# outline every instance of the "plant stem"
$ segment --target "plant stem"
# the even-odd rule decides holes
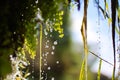
[[[40,80],[41,80],[41,76],[42,64],[42,23],[40,26],[40,43],[39,41],[40,45]]]
[[[114,66],[113,64],[104,59],[97,55],[93,52],[89,51],[89,52],[98,58],[111,65]]]

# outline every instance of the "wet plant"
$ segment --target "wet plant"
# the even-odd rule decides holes
[[[46,50],[52,50],[51,55],[55,55],[55,47],[58,43],[58,40],[54,38],[55,34],[52,33],[55,32],[60,39],[65,36],[63,26],[62,28],[64,17],[63,17],[66,13],[68,9],[68,11],[75,5],[77,5],[78,10],[81,10],[81,0],[50,0],[35,0],[37,1],[32,0],[28,1],[22,0],[17,1],[13,0],[9,1],[10,0],[4,0],[0,5],[1,9],[0,15],[1,19],[0,22],[0,33],[1,37],[0,42],[0,79],[5,79],[7,75],[11,73],[14,77],[15,76],[13,80],[15,79],[19,79],[20,78],[25,79],[30,75],[29,70],[26,69],[27,65],[30,65],[26,58],[29,56],[33,61],[34,64],[35,62],[36,56],[40,58],[38,58],[39,64],[39,79],[41,80],[46,78],[43,77],[48,75],[41,69],[43,69],[43,65],[47,66],[47,70],[51,70],[52,68],[47,63],[43,64],[43,60],[45,62],[47,58],[47,54],[48,56],[50,53]],[[104,5],[100,5],[100,0],[94,0],[96,6],[97,6],[98,10],[98,14],[102,13],[104,17],[108,22],[108,25],[112,28],[111,31],[114,62],[115,63],[111,64],[111,62],[105,60],[88,49],[87,32],[88,27],[87,24],[87,19],[89,4],[89,0],[83,0],[84,6],[83,12],[84,10],[81,28],[81,33],[83,41],[84,49],[84,56],[81,69],[80,68],[80,73],[79,80],[88,80],[88,57],[89,53],[94,55],[95,56],[100,59],[100,62],[98,72],[98,80],[100,80],[100,73],[102,65],[102,61],[109,63],[107,64],[113,65],[113,75],[112,80],[115,80],[116,64],[116,36],[120,36],[120,29],[119,31],[120,23],[120,11],[119,0],[111,0],[109,5],[108,0],[104,0]],[[49,38],[53,38],[53,41],[51,41],[53,45],[49,46],[50,42]],[[59,59],[58,61],[57,59],[56,64],[60,64],[60,63]],[[54,80],[54,76],[52,76],[51,80]],[[14,69],[13,66],[17,70],[12,70]],[[45,39],[49,39],[45,42]],[[119,47],[118,45],[118,49],[119,51]],[[8,75],[9,77],[12,75]],[[46,57],[45,59],[42,58]],[[39,50],[38,52],[36,51]]]

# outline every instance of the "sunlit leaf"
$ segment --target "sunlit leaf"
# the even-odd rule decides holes
[[[120,32],[118,28],[116,26],[115,29],[118,35],[120,35]]]
[[[109,28],[112,22],[112,19],[110,18],[108,18],[108,24]]]
[[[106,9],[108,12],[108,3],[106,1]]]
[[[118,11],[117,9],[119,20],[120,18],[120,8],[119,6]]]
[[[64,34],[60,34],[59,37],[62,38],[64,37]]]
[[[81,70],[80,68],[80,73],[79,80],[84,80],[85,78],[85,58],[82,63]]]
[[[19,67],[23,69],[26,68],[21,62],[19,65]]]
[[[21,80],[21,78],[20,77],[16,77],[16,80]]]
[[[26,73],[24,76],[24,78],[28,77],[30,74],[31,73]]]
[[[64,24],[62,23],[64,22],[60,21],[60,25]]]
[[[64,11],[60,11],[59,14],[60,16],[64,14]]]
[[[84,74],[85,75],[85,80],[87,80],[87,75],[88,73],[87,73],[87,65],[89,64],[87,63],[87,58],[88,58],[88,47],[87,47],[87,7],[88,7],[88,0],[84,0],[84,16],[83,16],[82,25],[81,25],[81,34],[82,34],[83,44],[84,44],[84,54],[85,56],[84,59],[85,59],[85,62],[84,63],[85,63],[85,66],[84,67],[85,67],[85,73]],[[82,80],[82,79],[79,79]],[[81,78],[81,77],[80,78]]]

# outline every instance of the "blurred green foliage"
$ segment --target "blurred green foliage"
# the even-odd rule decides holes
[[[35,16],[36,9],[36,5],[34,0],[24,1],[26,0],[2,0],[2,2],[0,2],[0,12],[1,10],[0,15],[0,62],[1,60],[0,67],[0,76],[4,76],[11,71],[11,67],[9,58],[10,54],[14,54],[14,58],[15,56],[15,51],[16,51],[21,48],[22,48],[25,40],[26,34],[26,30],[30,29],[29,28],[29,27],[26,28],[27,23],[29,23],[31,19]],[[2,63],[3,61],[4,63],[4,64]]]
[[[4,76],[8,73],[11,72],[11,69],[9,57],[10,54],[14,54],[14,58],[16,56],[15,53],[16,55],[15,51],[21,51],[21,48],[23,48],[25,42],[27,48],[29,52],[33,51],[37,48],[35,48],[36,44],[36,39],[35,34],[36,36],[36,30],[34,28],[36,24],[37,23],[33,21],[36,15],[35,12],[36,14],[38,7],[41,11],[41,13],[44,20],[44,24],[48,19],[53,22],[54,22],[54,26],[55,25],[58,27],[53,27],[61,34],[58,36],[62,37],[64,36],[63,34],[63,30],[60,26],[62,25],[62,17],[63,13],[62,9],[68,5],[68,1],[66,0],[38,0],[38,2],[34,0],[4,0],[0,1],[0,36],[0,71],[0,76]],[[7,67],[5,68],[3,70],[3,67]],[[4,63],[4,64],[2,63],[3,61]],[[59,22],[60,20],[60,24]]]

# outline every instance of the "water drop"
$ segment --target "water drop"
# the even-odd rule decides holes
[[[44,33],[47,37],[48,33],[46,30],[47,29],[44,29]]]
[[[30,5],[33,6],[33,4]]]
[[[52,46],[53,51],[55,48],[55,46]]]
[[[54,76],[53,78],[52,76],[51,80],[55,80]]]
[[[53,32],[53,30],[54,29],[50,28],[50,32]]]
[[[42,56],[44,57],[45,56],[43,52]]]
[[[47,66],[47,63],[44,63],[44,66]]]
[[[25,16],[23,14],[20,16]]]
[[[54,55],[54,52],[52,50],[51,54]]]
[[[52,37],[52,35],[49,36]]]
[[[46,62],[46,59],[43,60]]]
[[[34,70],[31,72],[34,73]]]
[[[16,34],[16,32],[12,33],[15,34]]]
[[[56,61],[56,64],[59,64],[59,61]]]
[[[57,45],[57,41],[53,41],[55,42],[52,44]]]
[[[47,57],[47,54],[44,55]]]
[[[28,7],[25,8],[28,9]]]
[[[46,44],[45,48],[49,48],[48,44],[47,46]]]
[[[48,39],[47,42],[50,42]]]
[[[36,0],[35,3],[38,4],[38,0]]]
[[[41,80],[44,78],[42,77],[41,77]]]
[[[31,77],[34,78],[34,76]]]
[[[46,68],[49,70],[52,68],[50,67]]]
[[[49,53],[50,52],[46,52],[47,56]]]

